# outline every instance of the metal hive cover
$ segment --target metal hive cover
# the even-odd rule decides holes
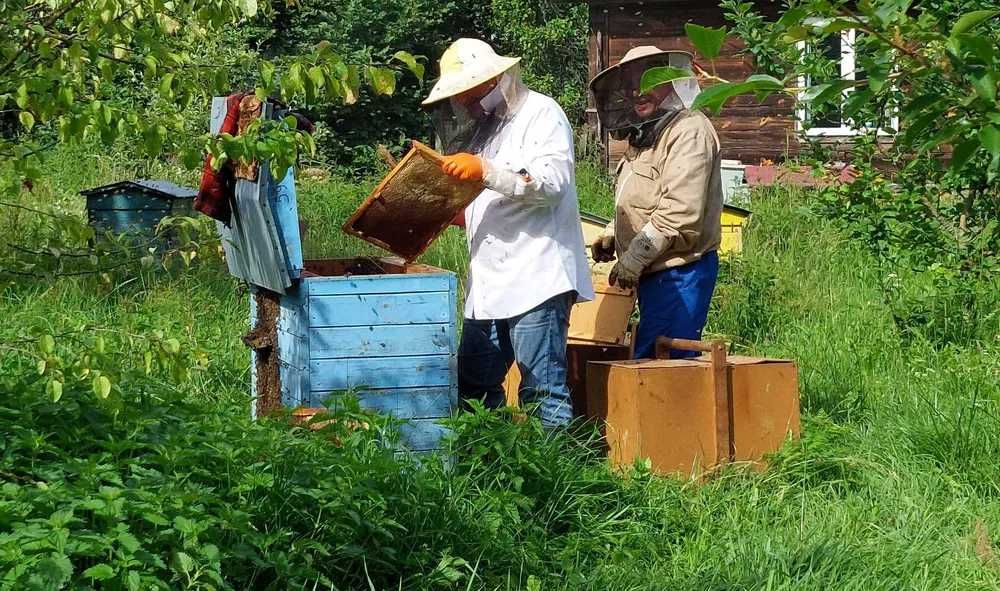
[[[442,155],[415,140],[411,149],[399,163],[381,182],[343,227],[344,231],[387,250],[410,262],[417,258],[446,229],[457,213],[474,200],[484,189],[483,183],[456,180],[440,170]]]
[[[177,199],[192,199],[197,195],[197,190],[177,185],[167,180],[152,180],[142,179],[140,180],[127,180],[80,191],[82,196],[96,196],[126,190],[132,190],[147,193],[151,192],[165,197]]]

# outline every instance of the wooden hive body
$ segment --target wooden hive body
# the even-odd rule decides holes
[[[593,362],[588,365],[588,406],[590,414],[602,422],[611,465],[626,467],[641,458],[649,458],[654,472],[701,475],[715,466],[733,461],[757,464],[769,453],[777,451],[788,437],[797,438],[800,430],[797,367],[792,361],[741,357],[728,357],[721,367],[722,374],[717,374],[710,358],[641,360],[612,362]],[[717,396],[718,375],[724,375],[722,402]]]
[[[160,221],[166,216],[191,215],[194,191],[162,181],[124,181],[80,192],[86,197],[87,203],[88,221],[98,234],[110,233],[153,236]]]
[[[254,380],[259,402],[279,397],[282,407],[336,407],[338,399],[349,393],[357,398],[363,409],[384,413],[404,421],[400,426],[401,446],[412,451],[428,451],[438,448],[445,430],[436,420],[450,416],[457,403],[456,363],[457,347],[456,300],[457,280],[453,273],[421,265],[408,265],[392,259],[307,260],[304,273],[295,288],[280,296],[274,330],[273,352],[266,353],[278,373],[277,393],[273,381]],[[254,374],[269,371],[256,351],[253,357]],[[255,309],[251,316],[255,326],[260,318]]]
[[[406,199],[406,191],[389,191],[385,181],[350,222],[368,231],[367,239],[383,247],[410,247],[401,258],[366,258],[307,260],[303,257],[293,171],[279,181],[264,161],[255,180],[239,179],[236,184],[233,217],[229,225],[218,224],[230,272],[251,284],[251,330],[243,339],[251,348],[253,411],[258,416],[280,407],[308,409],[325,406],[336,408],[339,399],[351,394],[362,408],[399,418],[400,450],[427,452],[439,449],[446,430],[438,421],[451,415],[457,406],[457,278],[454,272],[411,262],[444,228],[455,213],[438,203],[434,215],[415,215],[413,203],[398,203],[394,198]],[[213,103],[211,130],[216,133],[225,115],[225,99],[217,98]],[[390,227],[400,232],[377,240],[378,231]],[[455,207],[476,195],[462,190]],[[263,117],[275,117],[270,105],[263,106]],[[401,208],[404,214],[409,206],[410,215],[394,215]],[[407,161],[413,163],[419,156],[412,153]]]

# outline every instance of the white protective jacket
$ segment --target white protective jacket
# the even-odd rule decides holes
[[[485,146],[480,154],[486,161],[485,189],[465,210],[466,232],[471,261],[466,287],[465,317],[472,319],[507,319],[528,311],[555,295],[575,290],[579,301],[593,300],[594,294],[583,240],[575,182],[575,163],[572,128],[559,105],[548,97],[530,90],[514,117]]]

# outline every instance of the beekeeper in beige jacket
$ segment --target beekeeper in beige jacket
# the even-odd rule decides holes
[[[629,141],[616,173],[616,216],[603,235],[592,244],[594,258],[603,262],[618,259],[609,276],[610,283],[637,289],[640,319],[635,340],[635,358],[653,357],[657,336],[700,339],[718,273],[717,251],[721,240],[722,199],[719,138],[710,121],[702,112],[688,110],[700,90],[694,76],[663,84],[641,95],[639,84],[643,73],[651,68],[665,66],[691,71],[692,56],[686,52],[664,51],[648,45],[630,50],[620,63],[598,74],[590,83],[602,126],[616,139]],[[674,351],[672,356],[681,357],[686,354]]]

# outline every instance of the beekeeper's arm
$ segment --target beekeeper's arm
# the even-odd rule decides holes
[[[555,108],[542,110],[528,126],[522,160],[516,155],[509,163],[486,160],[484,180],[486,186],[508,197],[533,204],[548,204],[556,202],[573,182],[574,155],[572,129],[561,110]]]
[[[481,180],[489,188],[510,198],[533,204],[547,204],[556,202],[573,182],[574,164],[572,130],[562,111],[554,108],[541,110],[532,122],[528,123],[524,149],[521,154],[504,161],[494,160],[468,154],[458,154],[445,157],[442,167],[445,172],[463,180]]]

